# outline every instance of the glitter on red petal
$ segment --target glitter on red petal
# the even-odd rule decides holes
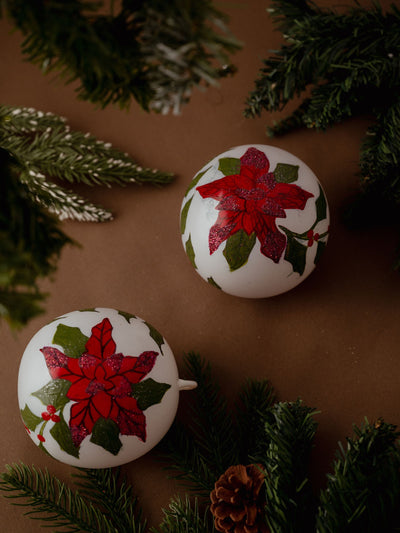
[[[39,435],[41,434],[37,435],[38,440],[41,442],[45,442],[46,439],[44,439],[46,438],[42,436],[44,435]]]
[[[244,165],[254,167],[258,169],[264,169],[269,170],[269,160],[263,152],[259,150],[254,147],[249,147],[246,151],[244,155],[240,158],[241,164]]]

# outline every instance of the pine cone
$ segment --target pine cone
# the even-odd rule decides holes
[[[265,524],[264,503],[261,490],[265,478],[262,468],[257,465],[238,465],[229,467],[225,473],[221,476],[215,484],[215,488],[211,493],[211,511],[214,517],[215,525],[216,530],[225,533],[270,533]]]

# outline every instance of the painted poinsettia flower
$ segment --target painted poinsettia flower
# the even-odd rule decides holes
[[[270,172],[270,164],[266,155],[254,147],[250,147],[240,159],[240,169],[238,174],[229,175],[210,183],[196,187],[202,198],[210,198],[220,201],[216,207],[219,212],[217,220],[210,230],[209,235],[209,250],[212,255],[223,242],[242,229],[250,237],[254,232],[260,243],[262,254],[278,263],[286,246],[286,236],[276,227],[276,218],[286,218],[285,209],[304,209],[308,198],[315,196],[293,183],[278,182],[273,172]]]
[[[112,325],[107,317],[102,322],[94,326],[91,331],[91,336],[86,343],[84,353],[79,357],[69,357],[55,347],[45,347],[40,350],[44,356],[49,373],[54,380],[61,379],[71,382],[66,397],[74,402],[71,407],[69,424],[72,440],[75,446],[79,447],[84,438],[91,433],[96,422],[100,419],[110,420],[116,423],[121,435],[135,435],[143,441],[146,441],[146,421],[144,413],[138,406],[137,401],[132,395],[132,385],[142,380],[153,368],[158,353],[153,351],[145,351],[137,357],[124,355],[116,352],[116,344],[112,337]]]

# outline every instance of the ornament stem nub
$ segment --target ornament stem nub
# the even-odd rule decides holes
[[[191,390],[196,388],[197,386],[197,382],[189,380],[186,380],[178,379],[178,387],[179,391],[184,390]]]

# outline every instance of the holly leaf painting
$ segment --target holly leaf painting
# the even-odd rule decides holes
[[[50,382],[37,391],[31,394],[41,400],[44,405],[53,405],[57,410],[61,409],[69,402],[69,398],[67,397],[67,393],[71,385],[69,381],[62,379],[57,379]]]
[[[60,420],[54,424],[54,426],[50,429],[50,433],[59,445],[61,449],[70,455],[79,458],[79,450],[74,444],[72,440],[70,429],[63,416],[61,412],[59,416]]]
[[[23,410],[21,410],[21,416],[25,425],[29,430],[34,431],[36,428],[43,420],[42,418],[34,414],[26,404]]]
[[[162,346],[165,342],[163,336],[159,333],[157,329],[152,326],[152,325],[146,322],[144,322],[147,327],[148,327],[150,336],[156,343],[162,355],[164,355],[162,351]]]
[[[111,419],[99,418],[95,423],[93,427],[91,436],[90,441],[102,447],[114,455],[117,455],[122,446],[122,444],[119,438],[119,428],[117,424]]]
[[[210,167],[207,168],[207,169],[201,172],[200,172],[193,178],[186,191],[185,196],[197,185],[203,175],[208,171]]]
[[[171,386],[170,384],[157,382],[151,378],[149,378],[143,381],[132,385],[132,395],[137,401],[139,408],[143,411],[152,406],[161,402],[163,397],[166,392]]]
[[[316,204],[316,210],[317,222],[323,220],[327,217],[327,202],[325,196],[325,195],[320,185],[319,187],[319,192],[320,192],[319,196],[316,201],[315,206]]]
[[[317,247],[316,255],[315,256],[314,260],[314,264],[318,264],[317,263],[320,259],[326,247],[326,242],[320,241],[319,240]]]
[[[274,171],[274,175],[277,182],[284,183],[291,183],[298,180],[298,173],[299,167],[298,165],[294,165],[283,163],[277,163],[276,167]]]
[[[241,162],[239,158],[226,157],[224,158],[219,159],[219,163],[218,170],[219,170],[226,176],[240,174]]]
[[[220,290],[221,290],[221,288],[218,284],[213,278],[214,277],[209,277],[208,279],[207,277],[207,282],[211,285]]]
[[[125,318],[128,323],[129,323],[131,318],[136,318],[136,316],[130,313],[122,311],[118,311],[118,314]]]
[[[197,266],[195,262],[195,254],[191,239],[191,235],[189,235],[189,237],[185,245],[186,253],[194,268],[197,269]]]
[[[80,357],[85,350],[86,343],[89,338],[81,332],[81,330],[77,327],[71,327],[63,324],[59,324],[54,335],[52,342],[63,347],[65,356],[66,355],[69,357],[76,358]]]
[[[256,235],[254,231],[249,236],[244,230],[240,229],[234,234],[229,236],[226,242],[226,245],[223,253],[229,265],[230,271],[236,270],[246,264],[256,241]]]
[[[287,244],[284,259],[292,264],[293,270],[301,275],[303,274],[305,269],[306,261],[307,246],[302,244],[293,236],[289,230],[286,230],[287,240]]]
[[[182,235],[184,234],[186,227],[187,218],[189,209],[192,201],[193,199],[193,195],[185,204],[183,208],[182,207],[180,222],[180,230]]]

